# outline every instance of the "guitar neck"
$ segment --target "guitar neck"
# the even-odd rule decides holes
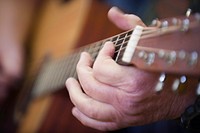
[[[45,94],[56,91],[56,90],[64,88],[66,79],[70,77],[78,78],[77,77],[76,70],[76,66],[78,62],[81,52],[85,51],[91,54],[92,58],[95,60],[100,50],[103,46],[105,42],[110,41],[114,42],[115,50],[114,60],[119,63],[122,62],[122,57],[123,53],[133,31],[134,30],[131,30],[111,37],[94,43],[88,45],[80,48],[72,52],[74,53],[61,58],[56,60],[51,60],[44,63],[37,78],[33,87],[33,97]]]
[[[118,63],[124,65],[133,65],[138,68],[144,70],[163,73],[163,72],[167,73],[183,75],[187,75],[199,77],[200,75],[200,60],[198,56],[200,51],[199,43],[200,41],[198,34],[200,31],[199,25],[200,17],[196,18],[193,17],[194,20],[187,25],[184,24],[185,21],[191,21],[188,19],[185,20],[177,19],[177,23],[167,27],[163,24],[167,23],[165,21],[158,26],[151,28],[146,28],[136,27],[136,29],[131,30],[97,42],[91,44],[84,47],[82,47],[75,51],[70,55],[61,59],[47,62],[43,66],[33,89],[33,95],[36,96],[46,93],[49,93],[65,86],[65,82],[68,77],[76,77],[76,64],[78,63],[79,57],[81,52],[85,51],[91,54],[92,58],[95,60],[100,50],[103,46],[105,42],[110,41],[114,42],[115,49],[114,60]]]

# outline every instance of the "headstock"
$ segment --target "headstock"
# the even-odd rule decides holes
[[[132,64],[140,69],[144,69],[144,70],[156,72],[160,72],[161,74],[158,84],[156,87],[156,91],[162,90],[162,84],[167,74],[182,75],[179,79],[175,80],[173,86],[172,84],[172,88],[175,92],[175,90],[180,87],[180,84],[184,84],[184,80],[189,76],[200,78],[200,35],[199,37],[200,31],[200,14],[194,14],[194,15],[183,17],[179,17],[166,19],[161,21],[157,20],[152,21],[152,26],[142,29],[142,34],[136,38],[140,38],[137,44],[132,45],[134,44],[128,43],[126,48],[134,48],[134,53],[125,53],[131,51],[126,49],[124,55],[129,58],[130,62],[122,59],[125,63]],[[197,85],[198,94],[200,95],[200,84]],[[138,34],[133,31],[133,35]],[[133,41],[134,43],[134,38]]]

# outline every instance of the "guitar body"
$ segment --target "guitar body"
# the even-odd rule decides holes
[[[133,38],[136,34],[134,29],[115,36],[112,35],[123,32],[108,21],[107,17],[108,7],[98,0],[73,0],[69,1],[47,0],[42,7],[35,28],[32,40],[30,59],[28,63],[28,72],[24,88],[20,94],[15,109],[15,119],[18,124],[18,132],[68,132],[77,132],[98,133],[99,131],[85,127],[72,116],[71,111],[73,106],[64,85],[67,77],[76,76],[75,68],[81,51],[89,51],[95,58],[105,41],[113,41],[117,55],[117,63],[131,64],[140,69],[149,70],[156,72],[166,72],[170,74],[182,74],[187,70],[187,74],[195,74],[199,76],[199,71],[200,61],[198,57],[199,49],[199,39],[197,36],[199,32],[199,16],[196,18],[187,25],[183,25],[183,19],[177,19],[177,23],[169,23],[169,26],[165,27],[161,21],[156,21],[155,28],[145,28],[142,32],[140,28],[135,30],[142,34],[138,38],[138,46],[133,47],[135,52],[132,57],[132,55],[128,53],[128,61],[123,62],[123,57],[126,53],[126,49],[130,50],[131,45],[135,43]],[[171,53],[176,53],[172,55],[179,55],[182,49],[186,50],[183,56],[170,58]],[[88,43],[93,43],[89,47],[85,47],[76,51],[73,50]],[[61,83],[62,87],[54,87],[55,83],[62,81]],[[192,49],[188,48],[189,44],[193,44]],[[60,58],[69,54],[69,58],[65,58]],[[193,73],[190,73],[188,65]],[[177,86],[175,90],[179,89],[181,87]],[[161,90],[162,86],[157,89],[157,90]],[[171,19],[166,22],[172,22]],[[180,38],[184,36],[184,40]],[[78,54],[70,54],[73,52]],[[159,71],[155,71],[160,67]],[[178,48],[174,47],[173,45],[177,46]],[[62,71],[66,69],[67,67],[67,71]],[[181,68],[179,65],[182,63]]]
[[[27,78],[32,76],[30,75],[35,75],[36,71],[39,67],[47,56],[49,60],[56,59],[71,52],[74,49],[83,45],[111,36],[120,32],[122,32],[111,24],[107,18],[107,12],[109,8],[99,1],[95,0],[73,0],[64,2],[57,0],[46,0],[42,7],[37,21],[32,39],[31,52],[31,58],[28,63],[29,70]],[[85,127],[73,117],[71,113],[72,105],[68,96],[68,94],[65,88],[53,93],[33,99],[31,101],[25,108],[24,113],[16,111],[15,118],[18,123],[18,132],[85,132],[90,133],[101,132],[90,128]],[[23,97],[27,94],[22,92],[19,98],[23,101]],[[25,92],[29,89],[25,87]],[[18,103],[22,103],[19,99]],[[17,104],[16,109],[18,109],[17,105],[21,104]],[[29,84],[32,81],[28,81]]]

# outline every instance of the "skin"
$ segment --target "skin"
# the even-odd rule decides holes
[[[114,47],[112,42],[107,42],[101,50],[96,60],[94,62],[88,53],[83,52],[77,65],[78,82],[76,79],[72,78],[67,79],[66,86],[71,100],[74,105],[72,113],[80,122],[87,126],[104,131],[110,131],[131,126],[143,125],[161,120],[174,119],[180,116],[186,107],[193,103],[196,97],[195,93],[195,89],[187,89],[184,94],[179,94],[172,92],[171,87],[173,81],[176,76],[171,76],[166,80],[164,90],[158,94],[154,90],[159,77],[158,73],[149,72],[138,69],[132,66],[122,66],[117,64],[112,58],[114,51]],[[114,7],[108,12],[108,16],[111,21],[120,28],[126,30],[133,28],[137,25],[145,26],[139,17],[132,15],[122,13],[120,10]],[[196,80],[192,79],[188,79],[188,84],[190,84],[190,88],[196,88]]]
[[[0,105],[2,105],[5,101],[8,96],[11,89],[12,88],[16,87],[16,85],[17,81],[21,79],[23,75],[24,57],[24,42],[26,39],[29,27],[30,27],[32,16],[33,18],[33,13],[36,1],[37,0],[32,0],[28,1],[24,0],[1,0],[0,3]]]

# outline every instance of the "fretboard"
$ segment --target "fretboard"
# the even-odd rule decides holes
[[[99,52],[105,43],[105,42],[110,41],[114,43],[115,49],[115,53],[113,58],[117,63],[122,64],[130,64],[140,69],[156,72],[162,72],[174,74],[195,76],[198,77],[200,76],[200,57],[199,59],[200,51],[199,43],[200,41],[199,34],[200,30],[199,29],[200,15],[192,17],[190,21],[189,19],[179,20],[177,18],[177,23],[173,23],[173,20],[171,26],[165,26],[165,21],[162,23],[157,23],[160,25],[155,27],[151,27],[141,28],[142,30],[136,26],[134,30],[127,31],[109,38],[96,42],[80,48],[76,50],[71,54],[62,58],[56,60],[52,60],[45,63],[42,67],[34,85],[32,95],[37,96],[53,92],[57,90],[65,87],[65,82],[68,77],[73,77],[77,78],[76,71],[76,66],[78,62],[81,52],[85,51],[91,54],[92,58],[95,60]],[[187,22],[192,21],[189,23]]]
[[[81,52],[85,51],[91,54],[92,58],[95,60],[100,50],[107,41],[111,41],[114,43],[115,49],[114,60],[118,63],[120,63],[122,58],[123,53],[128,42],[133,31],[134,30],[130,30],[130,31],[125,32],[106,39],[96,42],[80,48],[76,50],[71,54],[59,59],[46,62],[42,67],[39,74],[38,75],[35,83],[33,87],[33,91],[32,93],[33,97],[54,92],[65,87],[65,83],[66,79],[70,77],[74,77],[77,78],[76,70],[76,66],[78,62]]]

